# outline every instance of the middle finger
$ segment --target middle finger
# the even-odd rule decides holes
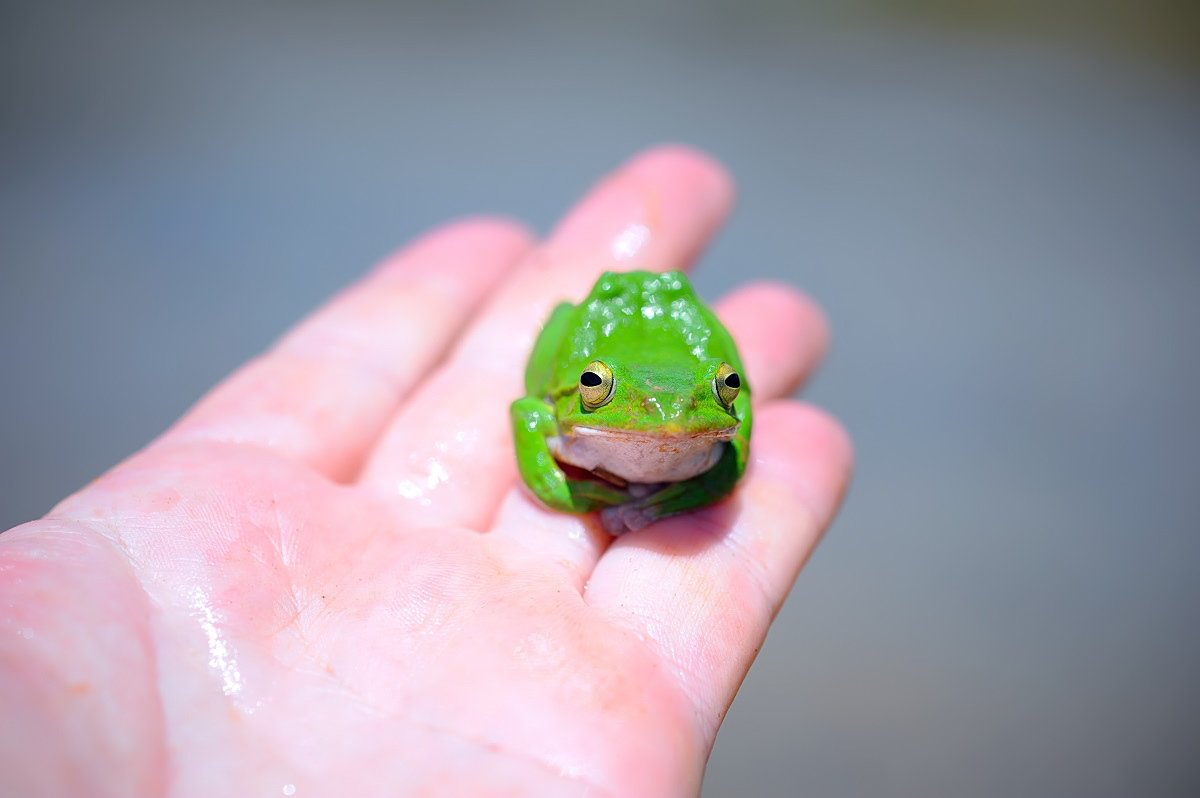
[[[432,375],[392,420],[360,478],[364,486],[411,510],[406,520],[421,526],[460,525],[484,529],[515,473],[509,428],[509,403],[522,394],[525,360],[541,325],[556,302],[580,298],[603,270],[641,269],[661,270],[684,267],[709,239],[726,216],[732,200],[732,185],[724,170],[704,155],[680,148],[663,148],[638,156],[596,187],[568,214],[545,245],[535,252],[494,298],[467,333],[445,367]]]

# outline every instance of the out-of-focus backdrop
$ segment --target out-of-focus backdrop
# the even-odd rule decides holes
[[[467,212],[494,211],[523,217],[542,229],[596,176],[647,144],[678,139],[708,148],[731,167],[742,188],[739,211],[696,278],[710,298],[751,276],[790,280],[826,305],[837,330],[831,360],[807,395],[841,415],[857,439],[861,465],[846,510],[794,591],[720,736],[704,788],[707,796],[1184,796],[1200,791],[1200,13],[1188,2],[921,0],[878,2],[665,1],[582,4],[507,2],[220,4],[4,3],[0,19],[0,527],[32,518],[163,428],[210,384],[387,251],[428,226]]]

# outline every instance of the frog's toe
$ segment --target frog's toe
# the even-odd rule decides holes
[[[601,511],[601,521],[605,531],[614,536],[646,527],[655,520],[657,516],[653,509],[634,503],[629,503],[606,508]]]
[[[601,523],[604,529],[608,534],[616,536],[628,531],[621,512],[623,506],[619,506],[607,507],[600,511],[600,517]]]

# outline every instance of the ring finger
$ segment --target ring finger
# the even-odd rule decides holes
[[[786,396],[808,377],[820,361],[828,342],[828,328],[823,314],[813,301],[785,285],[754,284],[742,288],[715,305],[717,312],[737,342],[753,392],[755,406]],[[492,534],[499,540],[509,541],[526,549],[533,557],[555,564],[564,570],[569,581],[580,589],[591,574],[597,560],[612,539],[593,518],[565,514],[546,509],[536,503],[514,479],[495,524]]]

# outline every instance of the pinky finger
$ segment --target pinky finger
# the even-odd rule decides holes
[[[604,553],[593,574],[584,598],[596,609],[645,639],[681,681],[680,688],[692,699],[703,735],[711,743],[719,723],[763,642],[769,626],[800,571],[835,514],[849,481],[852,459],[850,440],[838,423],[822,411],[795,401],[767,403],[756,418],[751,467],[733,499],[694,514],[673,518],[621,537]]]

